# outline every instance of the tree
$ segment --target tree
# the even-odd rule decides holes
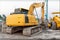
[[[0,19],[2,19],[2,16],[0,14]]]
[[[3,13],[2,17],[3,15],[2,19],[5,21],[6,21],[6,17]]]
[[[3,13],[2,17],[0,14],[0,21],[6,21],[6,17]]]
[[[2,21],[2,16],[0,14],[0,21]]]

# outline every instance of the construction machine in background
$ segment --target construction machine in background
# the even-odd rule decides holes
[[[56,30],[56,29],[60,29],[60,16],[57,15],[52,18],[54,19],[51,19],[49,24],[50,24],[49,28]],[[51,14],[60,14],[60,12],[54,12]]]
[[[15,9],[15,11],[16,12],[12,13],[6,17],[6,21],[4,23],[3,21],[2,28],[2,32],[9,33],[10,33],[10,34],[15,32],[19,30],[22,30],[24,36],[25,35],[29,36],[35,33],[40,32],[41,29],[40,28],[42,27],[38,26],[39,23],[36,19],[34,14],[33,13],[34,9],[39,7],[43,8],[41,9],[42,11],[42,21],[44,18],[44,2],[41,3],[43,4],[39,3],[34,3],[30,6],[29,10],[23,8],[19,8]]]

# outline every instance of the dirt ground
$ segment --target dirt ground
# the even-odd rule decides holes
[[[45,40],[45,39],[52,39],[53,40],[55,39],[56,40],[56,39],[60,39],[60,30],[51,30],[52,29],[45,30],[41,32],[36,33],[36,34],[32,35],[29,37],[29,36],[24,36],[21,31],[17,32],[13,34],[6,34],[6,33],[3,33],[1,32],[1,29],[2,28],[0,24],[0,40],[30,40],[31,39],[32,40],[33,39],[33,40],[42,40],[43,39]],[[0,23],[1,24],[1,23]]]
[[[16,33],[12,34],[8,34],[0,32],[0,39],[4,40],[7,39],[5,40],[9,39],[12,40],[13,39],[17,40],[15,39],[23,39],[21,40],[26,39],[24,40],[32,39],[36,40],[37,39],[60,39],[60,30],[50,30],[52,29],[41,32],[35,34],[30,37],[26,36],[23,35],[20,31]]]

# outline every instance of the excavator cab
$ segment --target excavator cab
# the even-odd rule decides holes
[[[13,11],[15,12],[10,14],[28,14],[28,10],[23,8],[18,8]]]

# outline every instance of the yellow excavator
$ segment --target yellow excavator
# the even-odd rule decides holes
[[[34,3],[30,6],[29,10],[23,8],[19,8],[15,9],[14,13],[12,13],[6,17],[6,21],[4,22],[3,23],[2,28],[2,32],[9,33],[13,33],[19,30],[22,30],[23,31],[23,35],[30,35],[34,33],[36,33],[40,31],[40,26],[36,26],[38,25],[38,21],[36,19],[34,14],[33,13],[34,9],[39,7],[43,8],[41,9],[42,11],[42,19],[44,19],[44,2],[40,3]]]
[[[50,20],[50,24],[49,28],[56,30],[56,29],[60,29],[60,17],[56,15],[57,16],[52,17],[54,18]],[[60,12],[54,12],[51,14],[60,14]]]

